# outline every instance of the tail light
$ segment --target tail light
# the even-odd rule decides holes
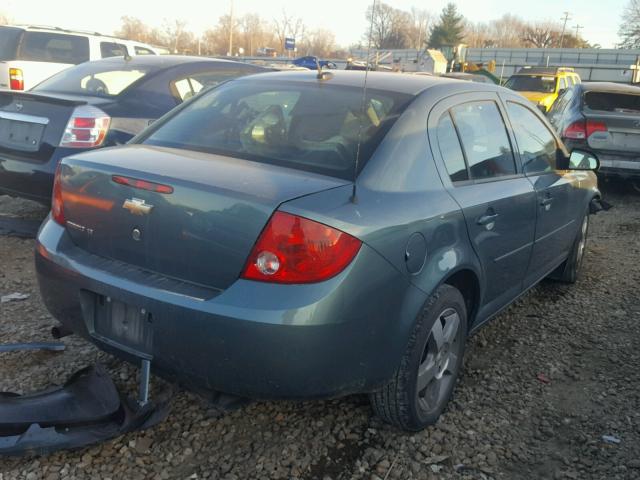
[[[60,163],[57,168],[56,173],[54,179],[52,199],[51,206],[51,215],[54,221],[61,225],[65,225],[66,221],[64,213],[63,197],[62,193],[61,176],[62,166]]]
[[[577,139],[586,139],[596,132],[602,131],[607,132],[607,127],[605,123],[601,121],[589,120],[580,120],[569,125],[564,131],[562,135],[564,138]]]
[[[24,79],[22,70],[17,68],[10,68],[9,70],[10,90],[24,90]]]
[[[110,124],[111,118],[103,111],[95,107],[84,105],[76,108],[68,122],[60,142],[60,147],[83,148],[90,148],[100,146],[105,140]]]
[[[336,275],[349,265],[361,247],[361,241],[339,230],[311,220],[284,212],[276,212],[272,217],[256,242],[241,276],[246,279],[277,283],[312,283],[326,280]]]
[[[587,120],[586,125],[586,132],[587,138],[591,136],[593,133],[598,132],[607,132],[607,127],[605,123],[601,121]]]

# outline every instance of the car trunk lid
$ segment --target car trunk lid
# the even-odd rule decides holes
[[[258,236],[272,214],[282,202],[320,191],[344,185],[346,181],[278,166],[204,153],[141,145],[132,145],[115,149],[105,149],[68,158],[64,162],[61,173],[66,228],[74,243],[88,252],[123,262],[170,277],[223,290],[237,279]]]
[[[89,98],[77,96],[20,92],[0,91],[0,153],[22,160],[44,162],[50,158],[54,149],[58,146],[69,119],[76,107],[89,103]]]
[[[586,92],[584,99],[584,108],[583,112],[587,123],[587,130],[593,132],[588,137],[588,143],[591,148],[597,151],[605,151],[639,155],[640,151],[640,95],[612,92]]]

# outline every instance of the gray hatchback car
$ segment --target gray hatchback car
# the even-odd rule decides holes
[[[598,159],[578,150],[569,155],[542,115],[525,98],[498,86],[431,77],[371,72],[363,90],[364,72],[336,71],[322,75],[312,72],[271,73],[230,81],[189,101],[162,118],[126,146],[81,154],[63,160],[56,176],[51,213],[39,231],[36,254],[39,283],[46,306],[59,321],[103,349],[130,361],[151,360],[154,370],[191,386],[253,398],[303,398],[368,393],[377,415],[405,430],[418,430],[436,421],[451,395],[461,368],[466,337],[546,276],[575,282],[584,254],[590,210],[600,197],[594,173]]]

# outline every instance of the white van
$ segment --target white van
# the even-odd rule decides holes
[[[160,53],[157,49],[149,45],[94,33],[74,31],[51,27],[23,26],[0,26],[0,90],[27,90],[61,70],[86,61],[116,56],[153,55]]]

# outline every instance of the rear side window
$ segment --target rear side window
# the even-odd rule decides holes
[[[104,58],[115,57],[120,56],[124,56],[128,53],[125,45],[111,42],[100,42],[101,57]]]
[[[638,95],[630,94],[592,91],[586,93],[584,97],[585,107],[591,110],[636,114],[640,113],[640,88]]]
[[[555,139],[553,135],[539,118],[531,111],[522,105],[511,102],[507,102],[507,108],[514,131],[518,148],[524,169],[526,174],[539,174],[553,171],[556,167],[556,157],[557,147]]]
[[[199,93],[204,88],[214,86],[225,81],[252,73],[254,72],[250,70],[233,70],[231,69],[225,70],[218,69],[213,71],[201,72],[195,73],[179,80],[172,82],[172,91],[179,101],[184,101]]]
[[[559,80],[559,84],[558,89],[561,90],[566,90],[567,86],[567,82],[565,78],[563,77],[562,76]]]
[[[37,61],[70,64],[78,64],[89,60],[89,41],[87,37],[43,32],[36,32],[28,31],[24,33],[19,52],[19,59],[29,61]]]
[[[445,166],[452,182],[457,182],[469,180],[468,173],[464,157],[455,128],[449,113],[447,111],[440,119],[437,129],[437,133],[438,147],[445,164]]]
[[[330,83],[274,82],[261,79],[257,81],[232,81],[203,93],[187,106],[151,128],[142,143],[224,155],[264,163],[270,163],[347,179],[354,179],[356,155],[359,149],[358,171],[366,162],[414,96],[390,91],[369,89],[363,102],[362,88],[334,85]]]
[[[491,101],[481,101],[462,104],[452,108],[451,112],[457,128],[472,179],[486,179],[515,174],[516,170],[515,162],[504,122],[495,102]]]
[[[549,113],[551,115],[562,113],[571,103],[574,96],[575,88],[569,88],[559,96],[558,100],[554,103]]]
[[[17,49],[21,34],[24,30],[10,27],[0,27],[0,61],[13,60],[17,59]]]
[[[155,53],[151,50],[147,48],[138,46],[135,46],[134,48],[136,56],[137,55],[155,55]]]

